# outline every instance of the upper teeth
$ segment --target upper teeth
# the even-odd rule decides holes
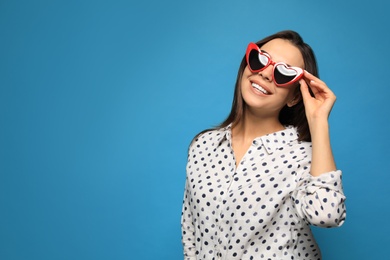
[[[251,83],[253,84],[251,85],[259,91],[265,94],[268,94],[268,92],[263,88],[259,85],[255,83]]]

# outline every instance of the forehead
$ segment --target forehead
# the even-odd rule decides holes
[[[260,49],[268,53],[271,57],[274,62],[284,62],[292,66],[295,66],[303,68],[304,67],[304,63],[302,55],[298,48],[291,43],[290,41],[282,39],[273,39],[262,46]]]

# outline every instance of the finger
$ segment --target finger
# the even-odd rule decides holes
[[[318,95],[319,93],[324,91],[320,83],[316,82],[318,81],[311,80],[310,82],[310,86],[312,93],[313,91],[314,96]]]
[[[313,93],[316,97],[321,96],[328,96],[326,97],[334,96],[334,94],[330,88],[324,83],[320,83],[315,81],[311,81],[310,83],[311,89]]]
[[[302,96],[304,101],[312,97],[310,93],[309,87],[307,83],[304,79],[302,79],[298,82],[300,83],[300,88]]]
[[[303,92],[302,91],[303,96],[305,94],[307,98],[316,98],[314,97],[322,91],[320,91],[311,85],[314,83],[314,84],[318,84],[313,81],[311,81],[308,83],[306,79],[301,79],[300,83],[302,88],[303,85],[305,93]]]
[[[304,77],[310,81],[310,86],[314,83],[313,85],[318,88],[322,90],[322,91],[326,91],[330,90],[326,83],[325,82],[321,80],[317,77],[305,70],[304,73]]]
[[[313,79],[313,81],[325,84],[325,82],[324,82],[317,77],[312,74],[309,72],[305,70],[304,71],[304,76],[307,80],[308,78],[308,81],[312,81]]]

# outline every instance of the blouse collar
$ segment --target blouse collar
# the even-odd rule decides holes
[[[283,130],[272,133],[262,136],[258,137],[253,140],[253,145],[260,146],[258,145],[263,145],[266,150],[268,154],[271,154],[277,150],[279,150],[287,144],[298,140],[299,135],[295,126],[287,125]],[[228,140],[230,145],[232,141],[231,124],[227,126],[217,130],[219,136],[217,142],[219,146],[224,140]]]

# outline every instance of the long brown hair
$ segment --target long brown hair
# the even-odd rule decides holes
[[[300,101],[292,107],[285,105],[280,112],[279,117],[279,121],[284,125],[291,125],[297,127],[300,141],[311,141],[311,137],[304,106],[299,87],[297,87],[295,95]],[[318,77],[318,69],[315,55],[311,47],[303,41],[302,37],[297,32],[289,30],[285,30],[269,36],[255,43],[260,47],[273,39],[282,39],[290,41],[294,46],[298,48],[302,55],[304,62],[304,69]],[[243,73],[247,64],[246,60],[244,55],[239,68],[235,86],[234,96],[231,110],[228,116],[217,128],[225,127],[231,124],[234,126],[238,124],[243,118],[246,105],[242,97],[241,88],[241,81]]]
[[[298,140],[301,141],[311,141],[311,136],[305,112],[302,96],[298,85],[295,91],[294,96],[300,101],[291,107],[286,105],[282,108],[279,114],[279,121],[284,125],[291,125],[296,127],[299,135]],[[296,47],[298,48],[302,55],[304,63],[304,69],[317,77],[319,77],[318,67],[315,55],[311,47],[303,41],[302,37],[297,32],[290,30],[284,30],[269,36],[255,43],[260,47],[274,39],[282,39],[287,40]],[[208,131],[225,127],[231,124],[234,126],[238,124],[243,118],[246,105],[241,92],[241,81],[243,73],[247,65],[247,63],[244,55],[239,68],[235,85],[234,96],[230,113],[226,119],[219,125],[212,129],[207,129],[199,133],[193,140],[202,134]]]

